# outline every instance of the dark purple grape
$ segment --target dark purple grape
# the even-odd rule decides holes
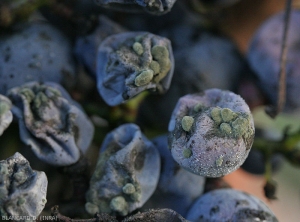
[[[87,202],[85,206],[86,210],[91,214],[95,214],[97,212],[125,216],[143,205],[148,200],[155,190],[159,179],[160,167],[160,159],[158,151],[155,147],[141,132],[138,126],[134,124],[124,124],[111,132],[106,136],[101,147],[96,168],[90,181],[90,187],[87,196]]]
[[[0,37],[0,80],[0,93],[5,94],[10,88],[21,85],[27,82],[34,81],[49,81],[67,85],[69,86],[74,81],[75,71],[75,67],[72,58],[71,45],[67,38],[64,36],[57,30],[46,22],[34,22],[26,25],[20,30],[11,35],[5,35]]]
[[[169,208],[175,211],[184,216],[190,206],[194,200],[202,194],[204,187],[205,181],[205,177],[199,176],[192,173],[186,170],[179,166],[177,162],[174,160],[168,147],[168,142],[167,135],[155,137],[152,141],[157,148],[160,154],[161,158],[161,169],[160,178],[156,189],[154,193],[151,197],[145,204],[142,209],[165,208]]]
[[[150,90],[156,93],[163,93],[169,88],[173,74],[174,66],[174,60],[171,45],[169,40],[165,38],[146,32],[125,32],[118,34],[112,35],[106,38],[99,46],[97,60],[97,82],[98,90],[105,102],[111,106],[114,106],[120,104],[146,90]]]
[[[98,20],[98,24],[95,30],[91,34],[84,36],[79,36],[76,41],[75,50],[75,54],[80,63],[84,64],[87,68],[90,74],[91,74],[96,77],[96,60],[98,48],[102,41],[103,41],[107,36],[127,31],[126,30],[126,29],[122,27],[108,18],[104,16],[99,16]]]
[[[219,189],[204,194],[200,198],[196,200],[192,207],[190,209],[186,217],[188,221],[189,220],[195,222],[201,222],[205,221],[214,222],[224,221],[241,222],[265,221],[272,222],[277,222],[276,216],[274,214],[267,206],[264,202],[252,195],[237,190],[231,189]]]
[[[190,94],[180,98],[172,114],[169,126],[169,145],[174,159],[184,168],[198,175],[209,177],[221,177],[239,168],[247,157],[253,142],[254,134],[254,122],[248,106],[241,97],[231,92],[217,89],[212,89],[196,94]]]
[[[265,93],[271,104],[275,105],[277,104],[278,90],[278,85],[280,66],[280,59],[282,39],[284,23],[283,21],[284,17],[284,13],[282,12],[273,16],[264,22],[252,38],[247,55],[250,66],[258,76],[260,87]],[[287,48],[288,48],[286,69],[287,73],[286,84],[286,97],[285,112],[294,111],[300,107],[300,101],[297,96],[300,92],[299,83],[300,85],[300,52],[299,54],[300,46],[300,11],[295,10],[291,12],[291,16],[287,41]]]
[[[265,161],[266,161],[263,154],[262,155],[261,151],[252,148],[247,158],[241,167],[242,168],[248,172],[254,174],[256,174],[261,175],[265,173]],[[271,156],[272,173],[277,172],[280,168],[282,164],[284,159],[282,155],[278,154],[275,154]]]
[[[93,0],[99,5],[107,8],[112,9],[128,12],[135,12],[133,13],[139,12],[143,12],[145,11],[151,14],[157,15],[161,15],[166,13],[170,11],[176,1],[177,0]]]

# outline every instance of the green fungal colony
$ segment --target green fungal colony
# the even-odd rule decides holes
[[[159,73],[155,73],[154,81],[157,83],[165,77],[169,71],[171,67],[171,62],[169,57],[169,53],[168,49],[164,46],[155,45],[157,46],[153,46],[151,50],[151,53],[154,59],[159,65]],[[155,66],[158,67],[156,64]],[[157,71],[157,67],[156,70],[154,71]],[[151,65],[154,66],[153,64]]]
[[[145,70],[142,70],[135,78],[135,82],[134,82],[136,86],[143,86],[148,84],[152,81],[156,82],[157,83],[163,79],[171,69],[171,62],[169,57],[169,53],[168,49],[164,46],[161,46],[157,45],[152,47],[151,52],[153,59],[149,64],[149,68]],[[133,51],[138,55],[140,56],[144,53],[144,49],[141,43],[137,42],[135,42],[132,46]]]
[[[217,162],[215,162],[217,167],[220,167],[222,165],[223,161],[223,155],[222,155],[215,161]]]
[[[119,196],[117,196],[113,198],[110,203],[110,208],[114,211],[118,212],[120,215],[124,216],[128,214],[128,204],[124,198],[125,197]]]
[[[230,125],[227,123],[221,123],[220,128],[220,130],[226,134],[226,135],[230,135],[232,133],[232,129]]]
[[[128,183],[124,185],[122,189],[123,193],[128,194],[132,194],[136,192],[136,190],[133,184],[132,183]]]
[[[135,85],[138,86],[142,86],[147,84],[150,83],[153,78],[154,73],[153,70],[149,69],[147,70],[145,70],[140,73],[135,79]]]
[[[232,136],[237,138],[242,137],[248,137],[253,134],[250,124],[249,117],[247,114],[243,113],[237,113],[228,108],[213,107],[210,112],[210,115],[212,119],[219,128],[221,132],[228,136]]]
[[[5,101],[0,101],[0,116],[4,114],[9,110],[10,110],[10,105]]]
[[[181,125],[184,131],[188,132],[190,131],[192,126],[194,122],[194,118],[190,116],[185,116],[182,118]]]
[[[217,107],[214,107],[211,111],[210,113],[211,117],[217,125],[221,124],[223,120],[222,119],[221,112],[221,108]]]
[[[192,151],[191,150],[186,148],[186,149],[183,150],[183,156],[186,158],[190,158],[192,155]]]
[[[143,54],[144,50],[144,49],[141,43],[137,42],[135,42],[132,47],[133,49],[136,53],[136,54],[141,55]]]

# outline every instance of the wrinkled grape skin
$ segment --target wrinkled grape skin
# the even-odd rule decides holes
[[[99,93],[108,105],[113,106],[118,105],[146,90],[149,90],[155,93],[165,93],[171,84],[174,68],[174,59],[170,41],[168,39],[146,32],[125,32],[118,34],[112,35],[106,38],[100,45],[98,49],[97,60],[97,85]],[[157,75],[151,66],[152,62],[160,61],[155,59],[153,52],[153,47],[163,47],[167,52],[167,54],[163,54],[163,59],[168,59],[168,67],[167,72],[163,72],[159,71]],[[145,84],[137,84],[137,80],[141,73],[147,72],[149,71],[154,72],[153,78]],[[133,48],[134,43],[141,43],[143,51],[140,55]],[[156,82],[156,77],[160,77],[160,73],[165,73],[164,77]],[[160,65],[161,70],[166,67]]]
[[[205,221],[210,222],[228,221],[235,222],[266,221],[271,222],[278,222],[273,212],[269,209],[265,203],[256,197],[238,190],[230,189],[219,189],[207,193],[198,198],[190,209],[185,219],[195,222],[201,222]]]
[[[275,105],[277,104],[278,90],[278,85],[280,66],[280,59],[282,39],[284,13],[282,12],[273,16],[264,22],[256,32],[252,38],[247,55],[248,60],[251,67],[258,76],[260,86],[262,90],[266,95],[271,104]],[[300,101],[297,95],[300,93],[299,89],[300,77],[299,73],[300,67],[300,52],[299,54],[300,46],[300,25],[299,27],[300,19],[300,11],[293,10],[291,14],[290,24],[287,41],[287,60],[286,69],[287,73],[286,82],[286,95],[285,112],[293,112],[300,108]]]
[[[68,83],[73,83],[75,75],[75,66],[72,58],[71,45],[68,39],[52,26],[45,22],[33,22],[26,25],[12,35],[5,35],[0,37],[0,93],[5,94],[10,88],[21,85],[27,82],[34,81],[49,81],[61,84]]]
[[[37,217],[41,213],[45,206],[46,202],[46,197],[48,182],[46,174],[44,172],[33,170],[30,166],[28,160],[24,158],[21,154],[17,152],[12,156],[6,159],[0,161],[0,172],[1,170],[0,178],[1,182],[0,187],[0,192],[1,196],[0,201],[0,208],[1,216],[5,216],[9,215],[16,216],[20,215],[21,216]]]
[[[254,134],[254,122],[248,106],[241,97],[231,92],[217,89],[210,89],[201,94],[189,94],[181,98],[178,102],[172,114],[169,124],[169,145],[174,159],[184,168],[198,175],[209,177],[218,177],[223,176],[237,169],[244,162],[247,157],[253,142]],[[243,129],[246,134],[240,135],[236,135],[239,131],[230,133],[222,130],[222,122],[217,123],[212,117],[212,111],[214,108],[223,109],[231,109],[235,116],[236,120],[244,119],[247,123]],[[186,132],[183,130],[181,121],[183,117],[188,115],[194,117],[195,121],[190,131]],[[229,122],[224,124],[234,126],[235,120],[233,119],[231,123]],[[195,107],[201,109],[195,112]],[[187,157],[186,151],[191,152]],[[200,108],[198,107],[200,103]]]
[[[31,82],[15,87],[9,90],[8,95],[13,104],[12,112],[19,122],[20,137],[23,142],[30,147],[37,157],[43,161],[56,166],[64,166],[72,164],[79,160],[81,154],[86,152],[92,140],[94,132],[94,127],[78,103],[74,101],[63,87],[56,83],[48,82],[41,84],[37,82]]]
[[[123,124],[108,134],[105,138],[101,147],[96,168],[90,181],[90,187],[87,193],[87,200],[86,209],[91,215],[97,212],[108,213],[114,215],[118,215],[125,216],[143,205],[148,200],[155,190],[159,179],[160,167],[160,157],[158,152],[154,145],[142,134],[138,126],[134,124]],[[134,188],[132,192],[128,192],[127,188],[129,183]],[[118,202],[122,204],[119,211],[115,206]]]

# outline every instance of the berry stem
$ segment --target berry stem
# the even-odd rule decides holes
[[[278,94],[277,107],[267,107],[266,112],[270,117],[275,118],[283,109],[285,105],[286,95],[286,70],[287,54],[288,50],[287,43],[288,32],[291,14],[292,2],[292,0],[287,0],[286,3],[284,19],[284,26],[282,42],[281,46],[280,65],[279,79],[278,88]]]

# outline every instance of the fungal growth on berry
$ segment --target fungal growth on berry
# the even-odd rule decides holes
[[[249,108],[243,99],[239,96],[231,92],[217,89],[211,89],[197,94],[190,94],[180,98],[173,112],[169,125],[169,145],[174,159],[184,168],[198,175],[209,177],[219,177],[227,174],[237,169],[245,160],[249,152],[253,142],[254,134],[254,123]],[[198,109],[200,103],[202,108]]]
[[[147,125],[153,127],[167,127],[172,112],[179,98],[185,95],[200,92],[212,88],[216,88],[230,90],[234,89],[241,74],[244,70],[245,64],[244,58],[240,55],[235,45],[231,40],[203,30],[189,24],[184,23],[182,24],[174,24],[174,26],[164,30],[161,35],[167,37],[172,43],[172,47],[174,52],[175,66],[174,73],[171,86],[165,94],[157,96],[153,95],[147,96],[140,107],[138,119],[141,124]],[[194,109],[201,109],[201,103]]]
[[[156,93],[165,93],[170,85],[173,73],[174,65],[174,61],[170,42],[168,39],[146,32],[125,32],[119,34],[111,35],[104,40],[99,47],[97,61],[97,82],[98,90],[105,102],[112,106],[120,104],[146,90]]]
[[[32,22],[27,24],[22,25],[20,30],[16,31],[13,35],[1,35],[0,40],[0,74],[1,78],[0,85],[0,93],[6,94],[9,89],[33,81],[50,81],[69,86],[74,82],[75,76],[75,65],[73,60],[71,44],[67,38],[59,32],[56,28],[45,22]]]
[[[141,207],[150,197],[156,188],[159,179],[160,167],[160,157],[158,152],[154,145],[142,134],[138,126],[134,124],[124,124],[108,134],[105,139],[101,147],[96,168],[90,182],[90,187],[87,193],[87,202],[85,206],[87,211],[91,214],[98,212],[124,216]]]
[[[0,94],[0,136],[2,135],[5,129],[9,126],[13,119],[13,116],[11,111],[11,107],[12,105],[10,100],[6,97]]]
[[[236,190],[227,188],[225,189],[219,189],[211,191],[205,194],[198,198],[189,210],[186,216],[187,220],[195,222],[208,221],[230,221],[234,222],[249,221],[259,221],[278,222],[277,218],[264,202],[252,195]]]
[[[278,86],[280,67],[281,46],[282,42],[282,35],[284,28],[284,13],[281,12],[266,20],[256,32],[252,38],[247,56],[250,66],[254,71],[258,78],[258,83],[272,105],[276,105],[278,96]],[[300,52],[299,54],[300,46],[300,29],[299,25],[300,19],[300,10],[292,10],[289,25],[288,36],[286,46],[288,50],[287,54],[286,75],[286,94],[284,112],[292,112],[298,110],[300,107],[300,101],[297,95],[299,95],[300,71],[299,73],[300,65]]]
[[[155,145],[159,152],[161,157],[161,168],[159,181],[156,189],[154,193],[142,208],[142,210],[160,208],[169,208],[175,211],[184,216],[195,199],[199,197],[202,193],[204,189],[205,181],[205,177],[200,176],[192,173],[179,166],[179,165],[173,158],[168,147],[168,139],[166,135],[156,137],[152,141],[154,145]]]
[[[46,83],[42,84],[35,82],[30,82],[19,87],[15,87],[9,91],[8,95],[14,106],[12,110],[13,114],[19,119],[20,138],[26,145],[30,146],[32,150],[39,159],[50,164],[58,166],[64,166],[72,164],[79,160],[81,153],[85,153],[90,144],[94,132],[94,128],[91,122],[81,108],[79,104],[72,100],[68,93],[59,85],[54,83]]]
[[[161,15],[166,13],[170,11],[176,1],[177,0],[116,0],[94,0],[97,4],[101,6],[106,8],[118,10],[126,12],[136,13],[141,12],[146,12],[155,15]]]
[[[107,17],[102,15],[103,16],[99,16],[98,20],[98,24],[96,28],[91,34],[83,36],[79,36],[76,41],[75,48],[75,54],[77,58],[88,70],[91,75],[96,76],[96,71],[97,51],[98,47],[105,38],[111,35],[119,33],[124,32],[127,30],[121,26],[108,18]]]
[[[45,173],[33,170],[30,166],[29,162],[19,153],[15,153],[14,155],[5,160],[0,161],[0,212],[1,216],[24,216],[37,217],[41,213],[45,206],[46,202],[46,194],[48,182],[47,178]]]

